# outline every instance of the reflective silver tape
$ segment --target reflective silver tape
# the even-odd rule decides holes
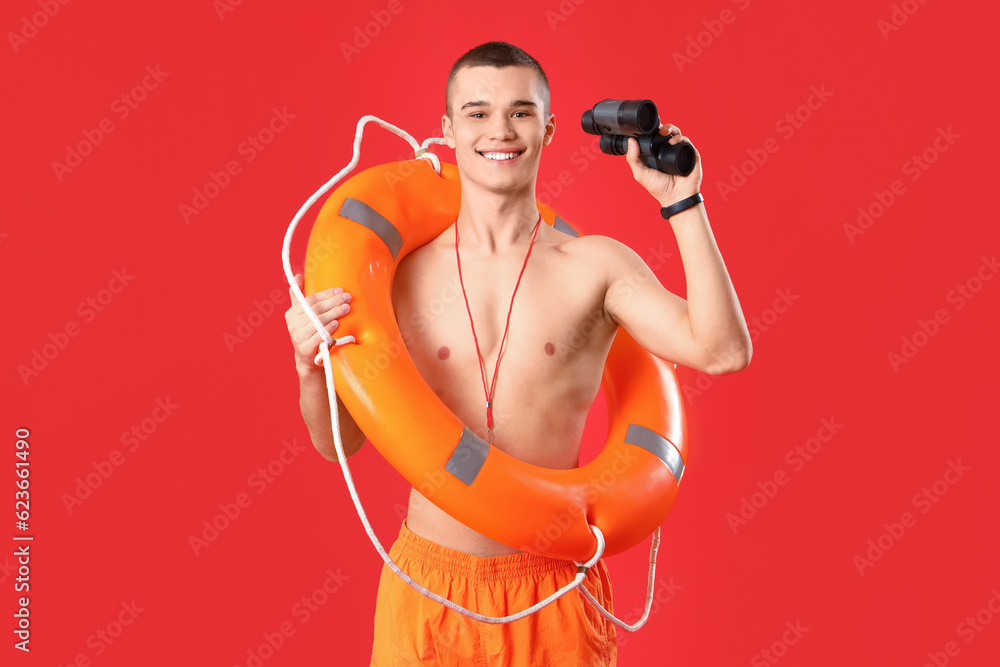
[[[670,441],[657,433],[643,426],[635,424],[629,424],[624,442],[628,444],[632,444],[651,452],[663,461],[679,484],[684,471],[684,463],[679,451]]]
[[[383,241],[391,252],[393,259],[395,259],[403,243],[401,235],[396,227],[384,217],[365,203],[351,198],[346,198],[338,214],[373,230]]]
[[[489,445],[483,440],[474,434],[468,427],[464,427],[463,434],[452,455],[446,464],[445,469],[467,485],[471,486],[483,466],[489,451]]]
[[[578,238],[580,233],[558,216],[556,216],[553,226],[553,228],[557,230],[565,233]]]

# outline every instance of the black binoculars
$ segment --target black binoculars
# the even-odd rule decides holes
[[[651,100],[627,100],[605,99],[583,113],[581,121],[583,130],[587,133],[600,136],[600,150],[607,155],[626,155],[628,147],[628,137],[635,137],[639,144],[640,158],[646,166],[667,174],[686,176],[693,170],[696,160],[696,155],[692,145],[686,141],[669,145],[669,138],[658,133],[660,121],[656,105]]]

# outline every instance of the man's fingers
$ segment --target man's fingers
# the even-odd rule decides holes
[[[307,302],[316,312],[331,310],[336,310],[347,303],[352,299],[351,295],[342,291],[337,293],[329,293],[329,291],[324,291],[307,297]]]
[[[314,310],[330,307],[331,299],[337,299],[336,304],[343,303],[343,296],[344,292],[343,288],[338,287],[336,288],[331,288],[310,294],[305,296],[305,302]],[[301,305],[292,293],[292,307],[301,309]],[[350,300],[349,294],[346,300]]]
[[[319,346],[323,341],[323,337],[316,330],[311,322],[307,322],[308,330],[304,330],[300,332],[293,339],[297,353],[301,358],[310,359],[317,353]],[[333,320],[324,324],[324,329],[331,335],[339,328],[339,321]]]
[[[669,136],[668,142],[671,146],[685,141],[689,141],[682,133],[680,129],[676,125],[670,124],[661,124],[659,130],[659,134],[665,136]]]
[[[285,315],[287,326],[298,358],[313,360],[316,355],[323,338],[295,295],[293,287],[289,284],[290,306]],[[314,313],[325,331],[331,335],[339,328],[339,319],[346,315],[350,310],[351,295],[344,292],[344,288],[334,287],[305,296],[305,302]],[[304,276],[298,272],[293,278],[301,291],[304,286]]]
[[[303,314],[301,318],[291,326],[294,327],[294,332],[300,337],[304,337],[308,335],[318,335],[315,326],[308,315]],[[328,330],[330,330],[330,325],[344,316],[345,312],[339,309],[321,312],[317,314],[320,323]]]
[[[641,170],[643,165],[640,159],[640,152],[638,146],[638,142],[634,137],[629,137],[627,141],[628,145],[626,156],[626,159],[632,170],[634,176],[637,177]]]
[[[327,326],[331,322],[344,316],[350,312],[350,306],[346,301],[343,294],[336,294],[313,305],[313,309],[322,325]],[[315,332],[315,327],[308,315],[300,308],[294,318],[294,322],[290,321],[289,326],[297,332],[306,329]]]
[[[315,352],[324,338],[320,335],[310,323],[310,330],[311,334],[307,339],[303,341],[303,348],[304,352],[311,354]],[[324,329],[331,334],[339,327],[339,321],[335,320],[324,324]]]

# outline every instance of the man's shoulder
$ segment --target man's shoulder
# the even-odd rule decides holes
[[[570,262],[577,278],[582,282],[586,281],[598,285],[605,295],[633,281],[641,282],[654,275],[653,270],[648,261],[627,244],[612,237],[594,234],[575,238],[570,246],[573,257]],[[667,254],[654,252],[654,256],[670,256]]]
[[[629,260],[638,255],[629,246],[612,237],[596,234],[590,234],[571,239],[563,245],[566,251],[577,254],[579,260],[589,262],[594,269],[610,264]]]
[[[563,259],[559,264],[561,270],[569,271],[575,281],[600,284],[607,290],[618,277],[641,269],[645,262],[631,247],[612,237],[596,234],[590,234],[578,237],[566,237],[558,246]]]
[[[440,260],[445,252],[450,248],[451,255],[454,256],[454,235],[453,226],[449,228],[427,242],[407,253],[400,261],[400,268],[405,264],[411,266],[432,264]]]
[[[561,267],[568,282],[585,294],[584,300],[591,303],[598,302],[600,306],[601,316],[608,324],[618,326],[611,319],[607,309],[607,295],[619,276],[627,272],[636,260],[642,261],[630,247],[615,238],[597,234],[588,234],[578,237],[570,237],[561,245],[562,253],[565,259]]]

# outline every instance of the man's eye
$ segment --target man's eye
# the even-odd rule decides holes
[[[482,117],[485,115],[481,112],[475,112],[471,114],[470,113],[470,117],[476,118],[478,117]]]
[[[526,117],[530,114],[529,113],[524,111],[518,111],[513,114],[516,116],[520,115],[522,117]]]

